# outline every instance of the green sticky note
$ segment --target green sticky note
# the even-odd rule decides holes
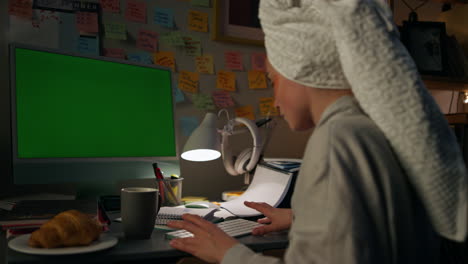
[[[126,25],[125,24],[115,23],[105,23],[104,27],[105,31],[105,37],[110,39],[125,40],[127,39]]]
[[[211,96],[206,94],[198,93],[200,94],[194,94],[192,98],[193,103],[194,105],[197,109],[206,110],[215,110],[216,108],[216,106],[215,106]]]
[[[194,6],[206,7],[210,7],[210,0],[191,0],[191,5]]]

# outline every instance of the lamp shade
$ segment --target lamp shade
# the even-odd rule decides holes
[[[205,117],[199,126],[194,130],[184,146],[181,156],[183,159],[191,161],[207,161],[216,159],[221,156],[220,149],[220,144],[219,135],[217,131],[216,123],[217,117],[214,113],[207,113]]]

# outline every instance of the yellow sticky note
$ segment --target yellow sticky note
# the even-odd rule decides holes
[[[154,54],[154,63],[161,66],[168,67],[172,69],[172,71],[175,71],[175,62],[174,53],[172,52],[168,52],[162,51]]]
[[[229,91],[235,91],[236,89],[236,76],[234,72],[225,71],[221,70],[222,71],[218,71],[217,76],[217,88]]]
[[[266,89],[267,87],[267,82],[266,77],[264,72],[252,70],[248,72],[248,78],[249,88],[252,89]]]
[[[277,116],[279,115],[279,111],[278,110],[274,105],[274,98],[272,97],[262,97],[264,98],[259,98],[259,106],[260,114],[263,116]]]
[[[202,32],[208,32],[208,14],[202,12],[191,10],[189,13],[188,21],[190,30]]]
[[[214,72],[213,56],[211,55],[201,55],[203,56],[199,56],[195,57],[195,61],[196,67],[197,72],[205,74],[213,74]]]
[[[188,92],[192,93],[196,93],[198,92],[199,74],[197,73],[185,71],[181,71],[179,74],[179,89]]]
[[[253,106],[249,105],[245,106],[244,106],[236,108],[235,111],[236,117],[243,117],[251,120],[255,120],[255,114],[254,116]]]

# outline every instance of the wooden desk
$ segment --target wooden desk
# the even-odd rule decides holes
[[[126,240],[121,230],[121,224],[116,222],[112,222],[110,234],[118,237],[119,243],[114,247],[110,249],[98,252],[83,254],[63,256],[39,256],[24,254],[8,249],[7,256],[8,264],[45,263],[52,263],[70,264],[77,263],[81,264],[94,263],[176,263],[180,258],[189,256],[190,255],[176,250],[169,246],[169,241],[164,238],[165,231],[161,230],[155,229],[150,240]],[[266,250],[287,248],[288,242],[287,232],[275,234],[270,234],[266,236],[247,236],[239,238],[240,242],[247,245],[255,251],[262,252]]]

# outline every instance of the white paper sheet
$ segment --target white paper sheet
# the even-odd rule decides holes
[[[221,207],[227,210],[233,214],[240,217],[248,217],[260,215],[261,213],[245,206],[243,201],[264,202],[274,207],[279,205],[288,191],[292,177],[292,173],[281,172],[259,164],[256,169],[252,182],[247,190],[242,195],[235,199],[227,202],[221,203]]]

